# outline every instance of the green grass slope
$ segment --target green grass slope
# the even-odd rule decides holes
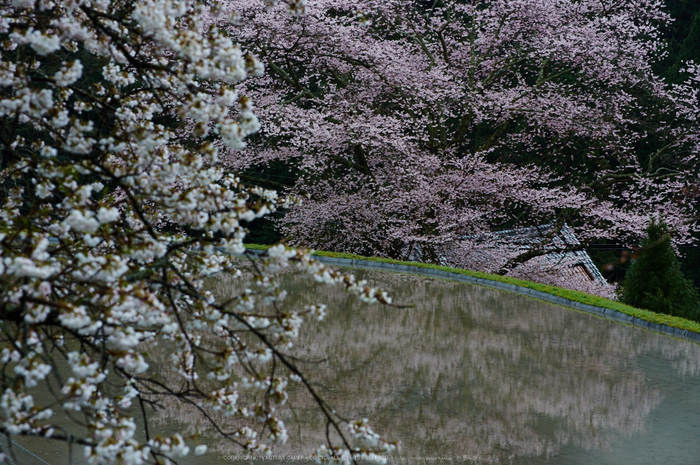
[[[648,310],[637,308],[615,301],[577,291],[504,276],[462,269],[417,262],[411,262],[375,257],[366,257],[354,254],[317,251],[313,254],[319,256],[351,259],[413,266],[412,267],[438,270],[492,280],[545,292],[549,294],[585,304],[615,310],[627,315],[647,321],[694,332],[700,334],[700,323],[669,315],[652,312]],[[246,244],[247,249],[264,250],[271,247]]]

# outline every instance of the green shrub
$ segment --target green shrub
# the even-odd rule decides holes
[[[653,221],[647,229],[648,236],[642,243],[642,247],[639,255],[630,267],[622,286],[621,301],[629,305],[650,310],[659,313],[664,313],[693,320],[700,321],[700,297],[690,281],[683,274],[676,254],[671,244],[668,228],[663,222]]]

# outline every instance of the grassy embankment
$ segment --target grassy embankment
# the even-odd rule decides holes
[[[354,254],[317,251],[313,255],[330,257],[352,259],[415,266],[413,267],[439,270],[502,282],[536,290],[567,299],[589,305],[615,310],[627,315],[651,322],[694,332],[700,334],[700,323],[669,315],[652,312],[648,310],[640,309],[601,297],[567,289],[509,277],[486,273],[417,262],[407,262],[385,258],[371,257],[366,257]],[[246,244],[246,248],[261,250],[271,247],[265,246]]]

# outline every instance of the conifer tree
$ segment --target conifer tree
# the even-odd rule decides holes
[[[683,274],[676,254],[671,244],[668,227],[661,221],[653,220],[647,229],[647,237],[642,243],[641,253],[628,270],[622,289],[621,300],[625,303],[636,307],[648,309],[655,312],[669,314],[693,320],[700,321],[700,298],[697,291],[692,284]]]

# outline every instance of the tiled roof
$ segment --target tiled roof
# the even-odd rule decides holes
[[[582,249],[569,251],[560,251],[567,248],[581,245],[574,232],[568,225],[564,224],[558,233],[551,238],[551,245],[546,246],[545,250],[548,248],[552,250],[544,255],[547,261],[554,265],[561,263],[566,266],[561,270],[571,275],[578,275],[583,274],[592,281],[596,281],[601,284],[606,284],[606,281],[586,251]],[[555,223],[549,223],[543,225],[499,231],[466,238],[487,248],[508,249],[514,253],[520,254],[539,244],[552,233],[555,227]]]

